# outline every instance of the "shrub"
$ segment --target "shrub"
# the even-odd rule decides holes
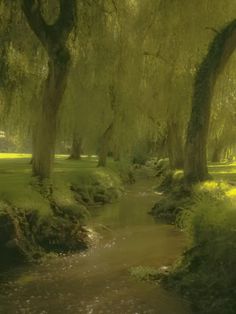
[[[231,314],[236,313],[236,272],[235,268],[236,262],[236,209],[235,205],[227,195],[229,187],[222,183],[211,182],[198,186],[195,191],[194,202],[190,210],[184,210],[181,217],[182,224],[185,228],[189,236],[190,244],[188,249],[167,280],[168,284],[174,286],[186,295],[188,295],[193,302],[195,309],[204,314]]]

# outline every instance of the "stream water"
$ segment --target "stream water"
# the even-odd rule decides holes
[[[186,243],[183,233],[172,226],[155,223],[147,212],[157,200],[157,195],[152,191],[153,180],[141,180],[134,185],[129,187],[123,198],[117,204],[108,204],[101,208],[95,209],[90,224],[93,228],[101,230],[102,239],[91,249],[84,253],[50,258],[41,264],[23,268],[19,268],[9,274],[6,282],[0,284],[0,314],[74,314],[78,313],[91,314],[191,314],[191,312],[187,304],[173,293],[165,290],[153,283],[139,281],[130,275],[130,268],[142,265],[158,268],[164,265],[171,265],[181,253]]]

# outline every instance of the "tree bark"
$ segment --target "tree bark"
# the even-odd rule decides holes
[[[69,159],[74,160],[79,160],[81,159],[82,149],[82,142],[83,142],[81,137],[76,133],[74,133],[73,138],[72,146],[71,149],[71,153]]]
[[[76,0],[59,0],[60,6],[60,13],[58,18],[54,24],[46,24],[41,12],[41,5],[39,0],[21,0],[21,6],[30,27],[45,49],[48,55],[48,73],[44,88],[42,106],[33,133],[33,160],[32,167],[33,175],[42,180],[50,178],[51,174],[55,147],[57,127],[57,116],[66,86],[71,60],[70,53],[66,45],[67,40],[75,25],[76,17]]]
[[[50,178],[51,174],[52,166],[54,155],[56,138],[57,126],[57,120],[58,112],[64,93],[66,86],[69,68],[70,68],[70,59],[69,52],[65,51],[65,56],[64,61],[61,65],[60,61],[55,58],[49,60],[49,68],[48,75],[45,86],[44,91],[42,108],[41,113],[36,124],[33,149],[33,163],[32,165],[33,175],[38,177],[42,179]]]
[[[112,83],[109,87],[110,105],[113,112],[113,117],[112,121],[108,127],[103,134],[100,144],[98,154],[98,167],[105,167],[106,165],[107,160],[107,156],[109,152],[110,146],[110,144],[112,137],[117,116],[118,112],[118,109],[116,101],[116,97],[115,88],[113,84]]]
[[[170,168],[174,170],[175,169],[182,169],[184,164],[183,143],[183,138],[181,134],[180,127],[176,121],[169,121],[167,127],[167,141],[168,155],[170,164]]]
[[[215,147],[215,148],[212,155],[212,162],[220,162],[222,157],[223,148],[221,147]]]
[[[118,161],[116,162],[121,161],[121,156],[119,152],[117,151],[116,150],[113,154],[113,157],[114,161]]]
[[[234,20],[221,31],[216,36],[210,46],[207,54],[200,66],[196,74],[194,88],[192,103],[192,110],[187,132],[187,135],[185,147],[185,160],[184,169],[185,179],[187,183],[192,183],[206,180],[209,176],[207,166],[207,144],[211,107],[212,98],[216,81],[221,72],[223,71],[228,61],[236,47],[236,20]]]
[[[223,155],[223,152],[225,147],[223,139],[223,137],[219,137],[221,138],[216,138],[214,142],[215,142],[215,144],[213,148],[212,156],[211,161],[214,162],[220,162]]]
[[[110,145],[110,141],[112,136],[113,128],[113,121],[105,131],[102,137],[101,142],[99,149],[98,156],[98,167],[105,167],[107,163],[107,156],[109,152]]]

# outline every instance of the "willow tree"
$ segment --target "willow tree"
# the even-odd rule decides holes
[[[209,176],[207,166],[207,142],[210,119],[211,105],[215,84],[219,76],[223,71],[229,59],[236,48],[236,20],[231,21],[224,29],[217,33],[208,50],[207,54],[201,64],[196,74],[194,88],[192,103],[192,110],[187,132],[187,136],[185,150],[185,163],[184,168],[185,178],[187,182],[196,182],[206,180]]]
[[[110,11],[110,16],[106,23],[107,29],[105,30],[107,39],[106,43],[109,45],[107,50],[107,66],[108,80],[106,89],[109,101],[107,107],[111,114],[110,119],[100,138],[98,150],[99,159],[98,166],[105,166],[108,152],[112,152],[115,159],[118,160],[122,157],[126,157],[130,155],[132,148],[136,143],[138,130],[135,120],[146,111],[146,107],[141,105],[141,99],[142,95],[140,87],[142,83],[143,65],[143,44],[153,21],[159,1],[151,1],[147,3],[143,1],[129,1],[131,0],[120,1],[116,0],[111,7]]]
[[[42,104],[41,111],[39,115],[35,126],[33,138],[33,175],[43,179],[50,177],[55,146],[58,111],[65,91],[68,75],[71,63],[71,57],[67,42],[69,35],[71,34],[76,22],[76,0],[59,0],[60,9],[59,14],[55,22],[51,24],[47,22],[42,13],[42,2],[38,0],[21,0],[21,6],[27,21],[32,31],[37,37],[47,53],[48,59],[48,72],[46,81],[43,89]]]
[[[24,147],[27,142],[28,150],[31,145],[30,134],[31,130],[32,114],[38,106],[35,100],[35,96],[42,80],[45,76],[45,71],[42,66],[45,60],[42,50],[35,37],[30,31],[23,15],[19,13],[19,1],[10,1],[3,0],[0,4],[0,40],[1,44],[0,51],[0,122],[0,129],[4,130],[8,138],[14,142],[15,150]]]

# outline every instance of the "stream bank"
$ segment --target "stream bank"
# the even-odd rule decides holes
[[[86,227],[86,222],[90,214],[89,207],[116,201],[123,194],[123,187],[119,174],[111,169],[100,169],[90,166],[90,168],[79,170],[72,168],[74,172],[60,172],[60,179],[56,179],[51,183],[46,182],[42,185],[35,180],[29,177],[27,181],[21,184],[14,194],[14,189],[10,183],[8,188],[1,187],[0,194],[0,248],[2,256],[0,260],[0,271],[6,267],[12,267],[20,263],[36,261],[47,253],[52,252],[61,253],[77,251],[86,249],[91,243],[91,238],[89,231]],[[7,174],[7,180],[12,179],[11,174]]]
[[[46,260],[39,265],[33,265],[16,269],[12,272],[5,274],[5,282],[1,284],[0,313],[8,314],[15,313],[36,314],[40,313],[49,314],[66,313],[72,314],[79,313],[89,314],[93,313],[100,314],[126,314],[130,313],[147,314],[190,314],[191,312],[187,303],[171,292],[167,291],[152,283],[139,281],[130,276],[131,267],[144,266],[158,268],[164,265],[172,265],[181,254],[185,247],[186,241],[184,234],[172,225],[156,224],[152,217],[146,214],[156,201],[157,196],[153,191],[154,179],[139,180],[136,184],[128,187],[126,192],[119,202],[105,205],[98,210],[94,209],[90,221],[90,227],[98,231],[102,238],[94,247],[82,253],[63,255]]]
[[[182,171],[165,171],[161,173],[162,177],[161,183],[158,188],[162,195],[159,200],[151,210],[151,214],[157,219],[163,218],[165,222],[176,224],[184,230],[188,240],[188,244],[185,251],[180,260],[175,263],[163,277],[157,274],[155,279],[161,279],[162,284],[169,289],[171,289],[190,300],[192,307],[196,313],[213,314],[236,314],[236,274],[234,270],[236,261],[235,246],[236,241],[235,230],[236,213],[235,208],[236,195],[235,182],[235,164],[222,163],[209,165],[211,171],[212,179],[192,186],[191,189],[183,183],[183,175]]]

